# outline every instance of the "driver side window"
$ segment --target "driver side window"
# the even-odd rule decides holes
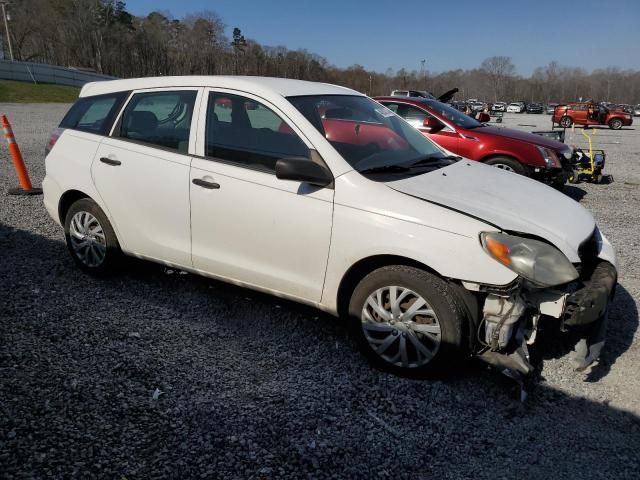
[[[422,128],[425,120],[429,115],[428,113],[420,109],[407,105],[401,105],[398,109],[397,114],[403,118],[411,125],[416,128]]]
[[[211,92],[209,96],[206,120],[205,147],[205,155],[210,158],[230,162],[240,166],[273,172],[278,159],[289,157],[301,157],[308,158],[310,154],[309,149],[293,130],[273,111],[261,103],[251,99],[237,95],[215,92]]]

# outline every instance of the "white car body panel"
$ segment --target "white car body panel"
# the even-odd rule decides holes
[[[274,175],[194,157],[191,172],[191,179],[199,178],[220,184],[220,189],[208,190],[189,183],[191,187],[192,256],[194,269],[268,289],[273,292],[284,293],[315,303],[320,301],[330,243],[333,206],[333,189],[315,188],[296,182],[279,180]]]
[[[72,190],[78,190],[94,199],[104,209],[105,205],[101,200],[91,178],[91,172],[89,167],[103,137],[96,134],[73,130],[66,130],[59,138],[55,146],[55,153],[45,158],[46,174],[43,182],[44,204],[50,214],[60,225],[64,225],[64,219],[60,219],[58,215],[58,209],[60,198],[65,192]]]

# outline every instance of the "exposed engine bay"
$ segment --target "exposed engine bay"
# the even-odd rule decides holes
[[[535,342],[541,315],[559,319],[561,332],[576,328],[579,340],[574,349],[575,369],[580,372],[596,361],[604,344],[607,316],[607,305],[614,293],[617,276],[615,267],[607,261],[600,261],[595,264],[583,266],[580,278],[570,284],[552,288],[538,288],[525,281],[519,281],[503,290],[465,283],[467,289],[475,289],[486,294],[482,308],[482,316],[477,329],[477,357],[496,368],[522,385],[523,379],[534,371],[528,347]]]

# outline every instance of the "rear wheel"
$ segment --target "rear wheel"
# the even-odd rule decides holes
[[[579,183],[579,173],[575,170],[574,170],[569,174],[568,179],[568,180],[571,184],[575,184]]]
[[[618,130],[622,128],[623,124],[622,120],[617,118],[613,118],[615,119],[611,119],[608,123],[609,128],[614,130]]]
[[[573,120],[569,117],[567,116],[563,116],[560,120],[559,125],[564,128],[569,128],[573,124]]]
[[[120,263],[123,256],[113,229],[105,214],[95,202],[87,197],[74,202],[67,212],[65,219],[65,235],[67,246],[75,262],[84,272],[94,275],[102,275],[112,272]]]
[[[485,162],[486,164],[491,165],[497,168],[527,176],[527,171],[525,167],[518,161],[512,158],[506,157],[493,157]]]
[[[349,324],[352,335],[363,353],[375,367],[404,376],[420,376],[443,369],[461,356],[463,349],[463,328],[467,319],[461,302],[448,284],[437,276],[417,268],[405,266],[386,266],[371,272],[356,286],[349,305]]]

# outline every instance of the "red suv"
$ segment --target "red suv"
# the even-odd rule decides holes
[[[494,127],[480,122],[446,104],[433,100],[417,98],[377,97],[375,99],[402,117],[429,138],[445,149],[457,155],[538,179],[560,188],[566,182],[567,172],[563,167],[563,159],[570,160],[573,151],[566,145],[546,137],[510,129]]]
[[[553,122],[558,124],[562,127],[568,128],[574,124],[587,126],[594,125],[608,125],[611,129],[618,130],[625,126],[630,126],[633,122],[632,115],[622,110],[610,109],[604,106],[596,104],[592,102],[579,102],[563,105],[559,105],[555,107],[553,115]]]

